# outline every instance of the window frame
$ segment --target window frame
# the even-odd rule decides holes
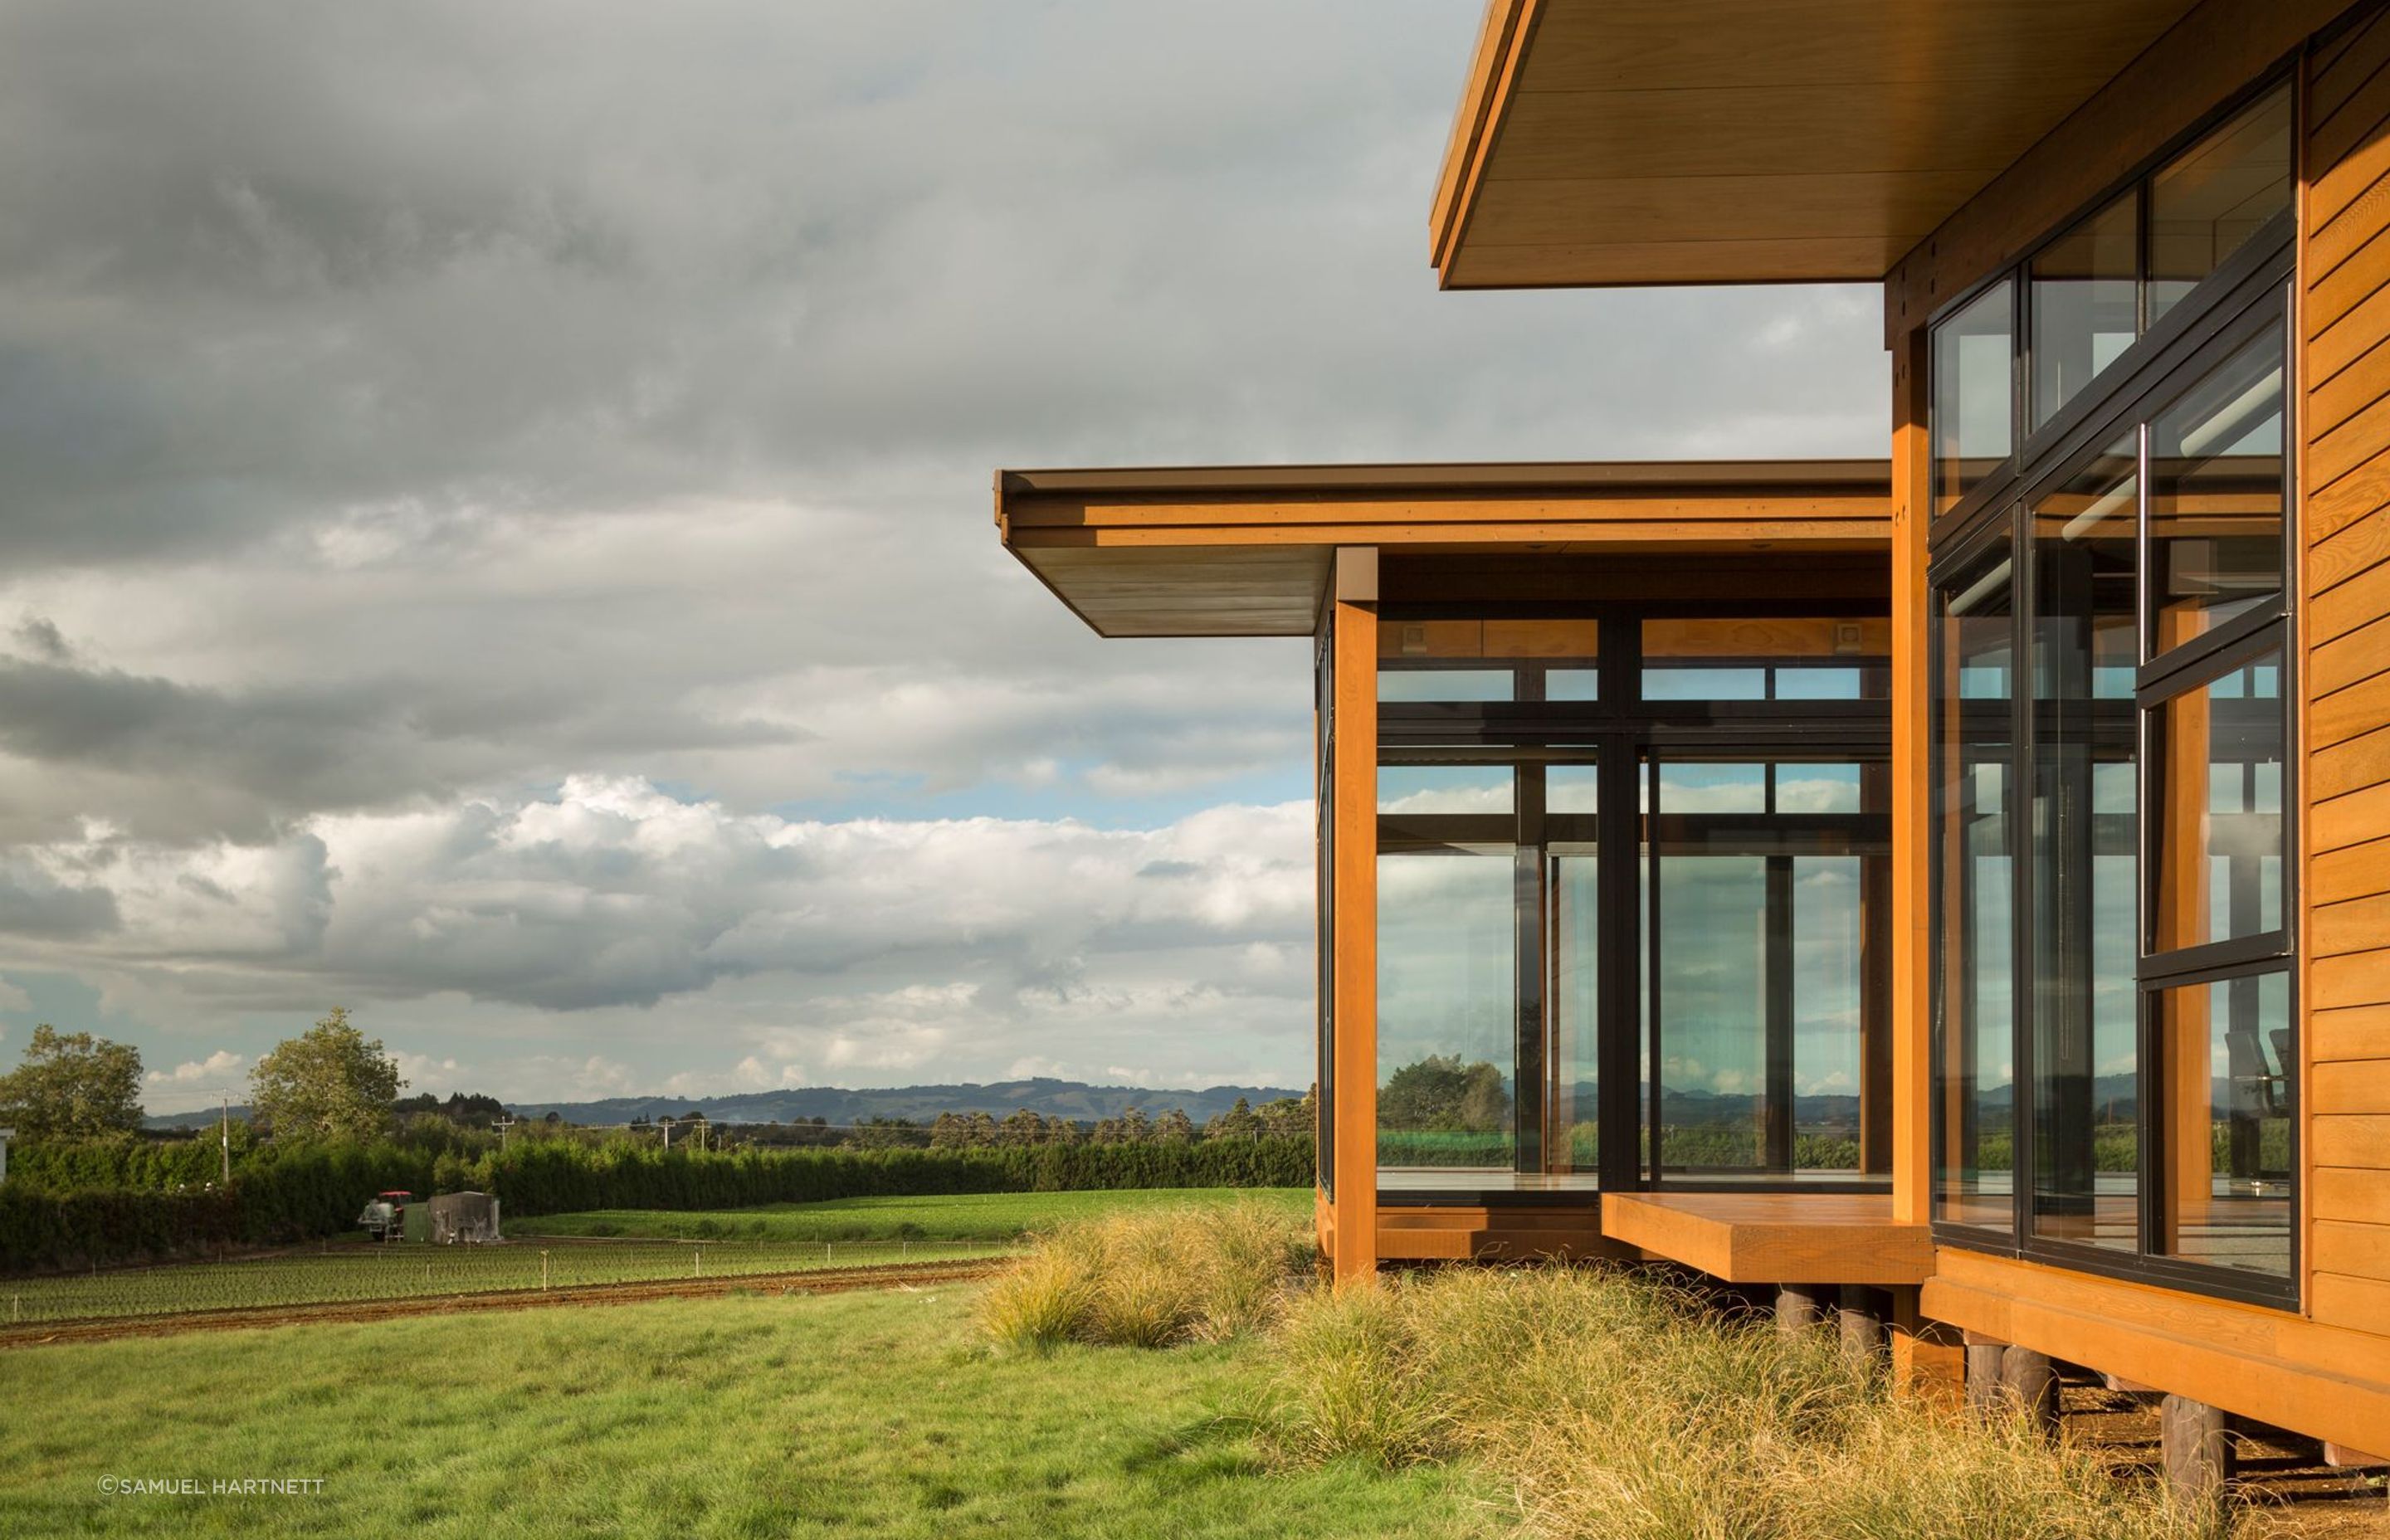
[[[2024,430],[2030,335],[2020,313],[2016,461],[1934,521],[1928,533],[1929,588],[2006,545],[2012,587],[2011,769],[2006,808],[2015,841],[2011,866],[2012,1136],[2010,1227],[2004,1232],[1942,1218],[1939,1171],[1945,1054],[1940,790],[1930,801],[1934,949],[1931,1016],[1931,1223],[1938,1242],[2262,1305],[2297,1308],[2302,1267],[2300,1133],[2293,1119],[2288,1272],[2280,1277],[2153,1253],[2166,1195],[2162,1097],[2167,1069],[2154,1013],[2158,992],[2183,984],[2283,971],[2290,976],[2294,1059],[2299,1037],[2296,679],[2297,425],[2292,293],[2296,256],[2293,219],[2277,215],[2035,432]],[[2030,798],[2041,768],[2034,688],[2041,615],[2030,512],[2129,430],[2138,442],[2135,692],[2135,1031],[2141,1083],[2138,1098],[2138,1233],[2130,1251],[2035,1233],[2037,967],[2032,949],[2041,864],[2049,857],[2035,840]],[[2146,918],[2158,831],[2152,812],[2151,721],[2157,707],[2268,654],[2280,654],[2283,719],[2281,928],[2165,954],[2152,954]],[[2273,597],[2152,659],[2147,655],[2156,604],[2150,568],[2151,421],[2249,343],[2278,328],[2283,340],[2281,590]],[[2197,126],[2149,167],[2111,187],[2059,227],[2055,240],[2186,146],[2281,83],[2270,77]],[[2047,240],[1951,302],[1946,314],[2001,279],[2020,279]],[[1930,635],[1929,690],[1940,688],[1940,628]]]

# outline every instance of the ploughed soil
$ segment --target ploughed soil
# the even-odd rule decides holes
[[[2328,1466],[2317,1442],[2236,1421],[2231,1431],[2234,1446],[2233,1495],[2252,1508],[2255,1534],[2277,1540],[2390,1540],[2390,1469],[2356,1469]],[[2062,1410],[2068,1437],[2103,1451],[2117,1474],[2159,1477],[2163,1470],[2158,1411],[2153,1399],[2108,1390],[2101,1381],[2071,1380],[2062,1389]]]
[[[987,1277],[1003,1265],[1007,1258],[901,1264],[669,1281],[648,1281],[390,1300],[242,1308],[40,1324],[0,1328],[0,1349],[297,1324],[367,1321],[416,1315],[571,1305],[612,1304],[667,1299],[770,1292],[793,1295],[912,1287]]]

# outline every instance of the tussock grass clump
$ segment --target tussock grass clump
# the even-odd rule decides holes
[[[982,1305],[983,1327],[1000,1346],[1041,1352],[1068,1341],[1156,1348],[1189,1341],[1218,1341],[1257,1333],[1276,1320],[1310,1250],[1304,1230],[1280,1208],[1243,1201],[1124,1213],[1060,1227],[1039,1238],[1034,1252],[993,1283]]]
[[[2229,1517],[2184,1510],[2155,1487],[2120,1484],[2091,1454],[2049,1444],[2022,1421],[1997,1425],[1895,1399],[1882,1374],[1843,1354],[1831,1332],[1787,1338],[1768,1323],[1719,1320],[1697,1297],[1640,1277],[1583,1269],[1466,1269],[1301,1298],[1289,1304],[1276,1336],[1279,1367],[1267,1426],[1276,1447],[1298,1464],[1351,1457],[1389,1467],[1464,1455],[1510,1482],[1533,1534],[1619,1540],[2179,1540],[2230,1532]]]

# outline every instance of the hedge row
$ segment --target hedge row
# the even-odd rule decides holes
[[[721,1208],[855,1197],[1180,1187],[1302,1187],[1312,1182],[1312,1141],[1306,1136],[1178,1144],[858,1149],[754,1149],[712,1154],[622,1141],[598,1147],[530,1140],[475,1157],[393,1143],[261,1145],[238,1158],[229,1197],[208,1187],[219,1174],[214,1149],[196,1173],[128,1141],[119,1148],[46,1151],[13,1168],[0,1193],[0,1271],[103,1264],[179,1254],[228,1241],[279,1243],[347,1233],[372,1194],[395,1187],[423,1196],[464,1189],[494,1192],[509,1213],[522,1216],[599,1208]]]

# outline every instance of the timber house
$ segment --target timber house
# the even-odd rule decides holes
[[[2047,1399],[2053,1359],[2165,1401],[2170,1458],[2218,1464],[2228,1413],[2312,1435],[2350,1461],[2390,1453],[2390,16],[2380,0],[1491,0],[1433,202],[1427,254],[1446,289],[1857,281],[1882,285],[1893,404],[1885,460],[1031,470],[998,474],[996,520],[1007,548],[1100,635],[1310,636],[1317,666],[1319,937],[1317,1232],[1339,1279],[1398,1261],[1550,1255],[1655,1258],[1775,1292],[1780,1312],[1885,1342],[1904,1384],[1945,1396],[1995,1383]]]

